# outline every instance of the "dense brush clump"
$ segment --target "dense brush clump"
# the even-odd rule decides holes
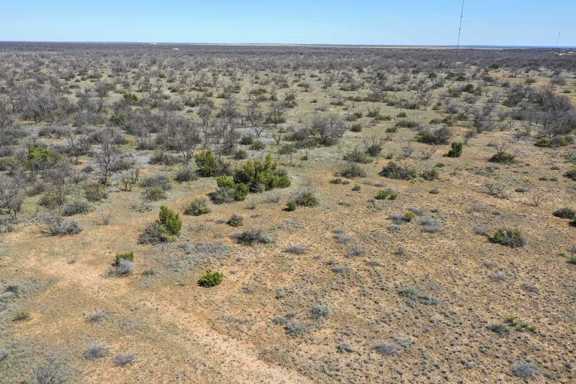
[[[406,166],[402,166],[397,164],[393,162],[391,162],[384,167],[380,173],[381,176],[392,179],[407,180],[415,179],[417,176],[416,170]]]
[[[196,200],[192,201],[186,209],[184,213],[187,215],[198,216],[206,214],[210,212],[210,208],[208,207],[207,202],[205,199],[194,199]]]
[[[209,288],[217,286],[221,284],[223,280],[224,276],[224,274],[220,272],[216,272],[208,271],[206,273],[202,275],[198,281],[198,285],[205,288]]]
[[[452,136],[451,130],[447,127],[440,127],[442,128],[435,129],[425,128],[419,132],[416,136],[416,141],[427,144],[438,145],[442,145],[447,144]]]
[[[291,183],[287,174],[284,170],[278,169],[275,161],[273,161],[271,155],[267,155],[263,160],[249,160],[240,167],[234,171],[233,176],[221,176],[217,178],[218,190],[209,195],[212,201],[216,204],[220,204],[235,201],[243,201],[249,192],[258,193],[278,188],[285,188],[289,187]]]
[[[148,243],[153,244],[174,241],[179,235],[181,230],[182,224],[181,220],[178,214],[163,205],[160,209],[159,217],[157,221],[149,225],[140,236],[139,242],[144,244]]]
[[[493,243],[502,245],[507,246],[513,248],[519,248],[525,246],[526,242],[520,231],[513,229],[499,229],[488,239]]]
[[[210,151],[205,151],[200,153],[195,156],[195,161],[198,168],[198,174],[202,177],[213,177],[218,176],[225,175],[230,173],[230,166],[219,158],[218,158]]]

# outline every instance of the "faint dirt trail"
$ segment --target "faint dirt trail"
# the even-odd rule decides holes
[[[212,376],[199,375],[181,382],[212,383],[216,382],[239,383],[305,384],[313,381],[291,370],[265,362],[258,357],[258,353],[252,345],[217,332],[210,325],[209,320],[196,313],[172,304],[150,290],[140,291],[129,286],[129,280],[106,278],[101,270],[89,268],[83,263],[68,263],[63,260],[51,259],[48,255],[50,251],[47,247],[42,247],[42,239],[35,244],[28,246],[30,258],[29,267],[39,270],[43,275],[55,278],[57,282],[46,295],[55,297],[66,292],[79,290],[84,295],[93,298],[95,302],[112,303],[120,312],[129,307],[137,307],[143,309],[146,314],[146,324],[150,327],[166,341],[165,345],[175,345],[194,361],[210,370]],[[154,383],[174,383],[173,379],[165,379],[161,377],[154,377]],[[173,332],[165,332],[170,328]]]

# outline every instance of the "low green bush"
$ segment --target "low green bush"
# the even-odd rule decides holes
[[[438,145],[448,144],[449,141],[452,136],[451,130],[447,127],[440,127],[442,128],[434,129],[426,128],[419,132],[416,136],[416,141],[427,144]]]
[[[147,188],[143,191],[142,195],[145,200],[154,202],[155,201],[159,201],[167,198],[166,192],[160,187],[155,187]]]
[[[453,158],[458,158],[462,155],[463,149],[463,143],[459,142],[454,142],[451,144],[451,148],[449,151],[446,155],[446,157]]]
[[[515,162],[515,157],[514,155],[504,151],[499,151],[489,159],[489,162],[504,164],[511,164]]]
[[[407,180],[415,179],[417,176],[417,171],[407,166],[402,166],[397,164],[393,162],[390,162],[384,167],[380,173],[381,176],[392,179]]]
[[[286,172],[277,168],[276,162],[272,160],[271,155],[267,155],[263,160],[249,160],[240,167],[234,171],[233,176],[221,176],[217,178],[218,190],[209,194],[212,201],[216,204],[220,204],[235,201],[243,201],[247,196],[249,192],[258,193],[278,188],[286,188],[290,186],[291,182]]]
[[[357,164],[351,163],[349,163],[345,165],[343,169],[338,172],[337,172],[336,176],[338,176],[348,178],[366,177],[367,175],[366,171],[360,166]]]
[[[184,213],[187,215],[198,216],[210,213],[210,210],[207,204],[207,203],[206,199],[200,198],[192,201],[185,210]]]
[[[182,226],[182,222],[178,214],[163,205],[160,209],[159,216],[157,221],[147,226],[139,238],[139,243],[146,244],[153,244],[174,241],[179,236]]]
[[[519,248],[525,246],[526,242],[520,231],[515,229],[499,229],[488,239],[493,243],[502,245],[507,246],[513,248]]]
[[[198,281],[198,285],[202,287],[209,288],[217,286],[221,284],[223,280],[224,276],[224,274],[220,272],[216,272],[208,271],[202,275]]]
[[[576,213],[573,209],[567,208],[563,208],[556,210],[553,214],[553,216],[564,219],[567,219],[572,220],[576,218]]]
[[[350,152],[345,154],[343,158],[344,158],[344,160],[356,163],[368,164],[368,163],[372,162],[372,160],[368,155],[366,152],[362,151],[358,148],[356,148]]]
[[[272,237],[268,234],[261,230],[247,230],[236,236],[236,241],[240,244],[246,245],[265,244],[269,244],[273,242]]]
[[[225,164],[221,159],[216,158],[212,151],[205,151],[204,152],[198,153],[195,157],[195,162],[198,168],[198,174],[202,177],[213,177],[218,176],[225,175],[230,173],[229,166],[226,162]]]
[[[377,193],[375,197],[376,200],[396,200],[398,196],[398,193],[390,189],[385,189],[387,190],[382,190]]]
[[[309,208],[318,206],[319,205],[319,201],[312,191],[301,191],[296,194],[291,200],[296,206],[305,207],[309,207]]]

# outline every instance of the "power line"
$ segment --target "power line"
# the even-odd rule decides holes
[[[459,24],[458,36],[457,43],[457,49],[460,49],[461,44],[461,40],[463,28],[463,23],[465,4],[465,0],[462,0],[461,6],[461,10]]]

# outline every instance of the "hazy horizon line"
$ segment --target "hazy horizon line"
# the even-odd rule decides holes
[[[576,46],[568,45],[510,45],[488,44],[463,44],[459,45],[453,44],[394,44],[356,43],[304,43],[282,42],[275,43],[271,42],[262,43],[250,42],[245,42],[241,43],[237,42],[181,42],[159,41],[108,41],[88,40],[84,41],[76,40],[0,40],[0,44],[12,43],[29,44],[127,44],[150,45],[154,46],[163,45],[217,46],[245,46],[280,47],[284,46],[303,47],[349,47],[372,48],[471,48],[487,48],[546,49],[576,49]]]

